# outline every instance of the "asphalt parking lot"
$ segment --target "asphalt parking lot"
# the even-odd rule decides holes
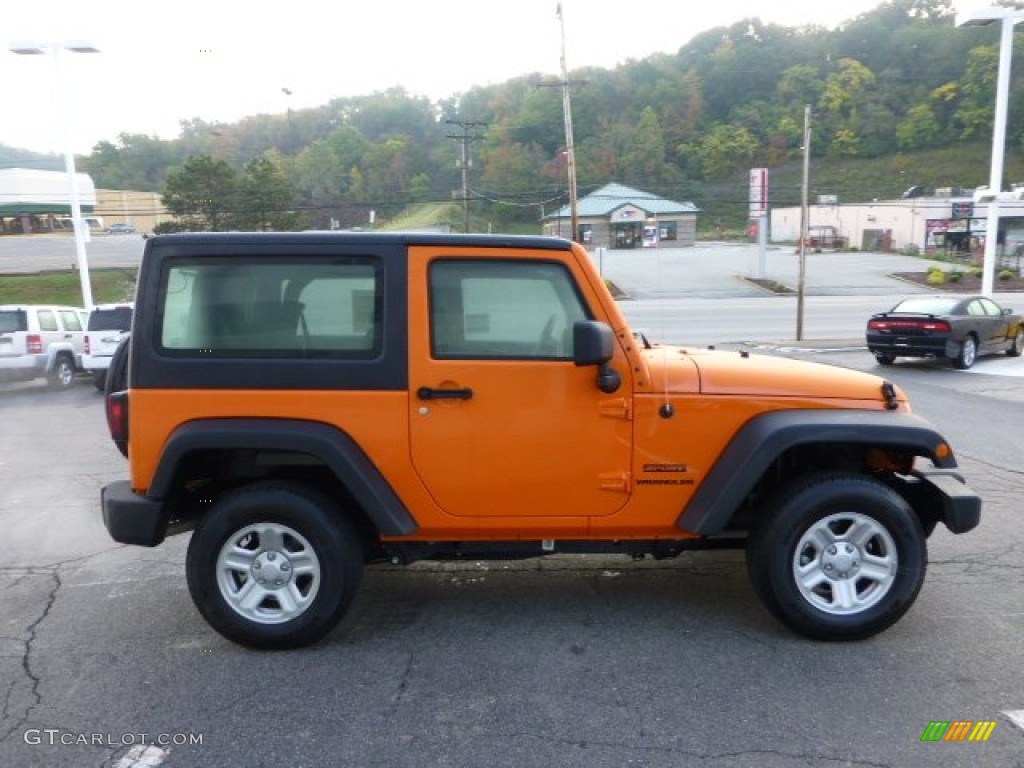
[[[1024,426],[1020,405],[1009,408],[1000,392],[1012,380],[898,363],[890,374],[913,395],[919,413],[940,421],[970,393],[971,404],[950,434],[968,478],[987,503],[981,528],[959,538],[940,530],[931,540],[931,568],[922,593],[911,612],[888,632],[859,644],[810,643],[779,626],[762,608],[749,588],[741,552],[693,553],[668,561],[568,557],[507,563],[424,564],[406,569],[374,565],[349,616],[323,643],[296,653],[257,653],[234,646],[211,631],[191,605],[182,575],[186,535],[151,550],[114,545],[99,519],[98,488],[125,475],[126,465],[106,436],[99,396],[87,380],[60,394],[27,383],[0,392],[0,524],[6,535],[0,576],[0,692],[0,765],[139,767],[290,765],[529,766],[892,766],[1019,765],[1024,758],[1024,737],[1012,720],[1024,710],[1020,568],[1019,465],[1009,447]],[[961,719],[997,723],[988,743],[922,744],[921,737],[929,722]],[[799,351],[835,364],[871,367],[859,353]],[[143,734],[168,737],[168,744],[143,744]]]
[[[995,369],[1018,362],[991,357],[965,373],[932,362],[900,361],[884,374],[910,394],[917,412],[938,424],[957,450],[963,473],[986,502],[982,525],[963,537],[939,529],[930,541],[930,568],[921,595],[907,616],[884,634],[860,643],[814,643],[782,629],[761,606],[749,586],[741,552],[700,552],[665,561],[565,556],[516,562],[372,566],[349,617],[319,645],[293,653],[258,653],[235,646],[211,631],[193,607],[184,582],[185,534],[151,550],[115,545],[107,536],[99,515],[99,488],[126,475],[127,465],[108,439],[99,395],[85,378],[66,392],[49,392],[39,383],[0,386],[0,596],[0,766],[167,768],[278,766],[607,766],[785,768],[812,766],[1024,766],[1024,622],[1021,553],[1019,435],[1024,433],[1020,380]],[[763,351],[876,372],[866,351],[824,344],[793,346],[762,338]],[[927,743],[921,738],[933,721],[994,722],[984,743]],[[751,297],[692,297],[713,309],[701,325]],[[728,264],[720,269],[723,286],[737,278]]]

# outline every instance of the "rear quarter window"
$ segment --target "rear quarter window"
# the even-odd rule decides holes
[[[0,333],[23,332],[28,330],[27,321],[27,316],[25,310],[0,310]]]
[[[187,263],[169,263],[162,278],[161,305],[158,315],[158,348],[162,354],[178,357],[372,358],[379,355],[383,339],[381,269],[372,259],[354,257],[328,260],[205,259]]]

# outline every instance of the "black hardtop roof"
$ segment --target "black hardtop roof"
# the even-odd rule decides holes
[[[263,253],[276,246],[320,247],[333,245],[354,246],[408,246],[419,245],[491,248],[524,248],[565,251],[571,247],[571,241],[562,238],[521,235],[451,234],[431,232],[368,232],[305,231],[301,232],[242,232],[180,233],[155,236],[147,239],[146,252],[157,250],[169,253],[180,253],[204,246],[215,250],[220,254],[243,255],[245,248],[255,246]]]

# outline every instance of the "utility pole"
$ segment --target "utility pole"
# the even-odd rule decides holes
[[[578,227],[577,188],[574,137],[572,122],[571,99],[570,90],[573,86],[585,84],[586,80],[569,81],[566,53],[566,39],[562,3],[557,4],[557,17],[560,23],[561,35],[561,81],[545,82],[534,81],[534,87],[558,87],[562,88],[563,113],[565,132],[567,178],[570,215],[571,239],[576,240],[579,236]],[[559,218],[559,230],[561,230],[561,223]]]
[[[577,190],[573,128],[572,123],[571,101],[566,54],[566,42],[564,18],[560,1],[557,6],[557,16],[559,20],[561,29],[561,57],[563,108],[566,142],[568,188],[571,226],[571,239],[575,241],[579,237],[578,226]]]
[[[809,179],[810,157],[811,127],[811,105],[805,105],[803,139],[803,165],[802,188],[801,221],[801,229],[799,253],[799,275],[798,282],[796,340],[803,340],[804,301],[805,295],[806,260],[806,248],[809,230]]]
[[[482,136],[476,130],[489,124],[482,122],[446,120],[447,124],[459,126],[463,132],[456,134],[448,134],[447,138],[459,140],[461,144],[460,160],[456,163],[461,169],[462,191],[462,198],[464,217],[464,232],[469,232],[469,212],[468,208],[469,190],[469,183],[468,174],[472,161],[469,150],[469,145],[474,141],[480,140]]]

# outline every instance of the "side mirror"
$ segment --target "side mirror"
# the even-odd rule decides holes
[[[1004,315],[1008,315],[1012,314],[1012,309],[1010,308],[1003,308],[1002,310],[1002,314]]]
[[[594,365],[599,366],[597,381],[598,389],[607,394],[615,393],[621,385],[621,377],[609,364],[614,354],[615,342],[614,334],[607,324],[594,321],[576,321],[573,326],[573,360],[575,365],[579,367]]]
[[[579,367],[602,364],[610,361],[614,353],[614,335],[609,326],[605,323],[593,321],[578,321],[573,324],[573,356],[574,364]]]

